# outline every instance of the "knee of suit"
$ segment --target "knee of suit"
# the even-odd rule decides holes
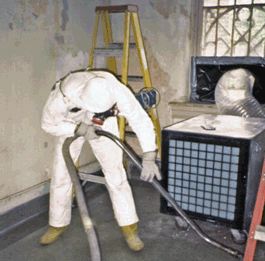
[[[53,193],[59,194],[60,195],[71,194],[73,186],[72,183],[66,183],[62,182],[62,183],[51,184],[50,191]]]
[[[114,181],[108,182],[107,180],[107,186],[110,192],[112,192],[112,194],[114,194],[127,193],[130,189],[131,191],[131,188],[128,182],[128,180],[122,180],[124,181],[116,182],[112,182]]]
[[[109,187],[112,187],[117,189],[122,188],[128,183],[126,173],[124,169],[116,168],[117,169],[112,169],[112,171],[110,172],[104,172],[104,170],[103,170],[105,177],[107,183]]]

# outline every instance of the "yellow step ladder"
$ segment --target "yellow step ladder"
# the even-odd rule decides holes
[[[108,65],[108,69],[117,75],[116,57],[123,57],[122,62],[122,74],[120,77],[123,84],[127,85],[129,81],[143,81],[146,91],[152,90],[151,80],[142,36],[138,14],[138,7],[135,5],[122,5],[118,6],[98,6],[95,10],[96,14],[95,23],[92,41],[92,45],[89,63],[89,67],[93,69],[94,56],[100,56],[107,57]],[[110,13],[125,13],[124,32],[124,39],[123,43],[113,43],[110,17]],[[128,76],[129,58],[129,48],[137,48],[141,68],[142,76]],[[154,125],[156,134],[156,141],[160,157],[161,159],[161,130],[157,112],[155,105],[150,108],[149,113]],[[101,15],[105,44],[105,48],[96,48],[96,44],[98,29],[100,15]],[[125,141],[125,129],[126,121],[124,117],[119,118],[119,127],[121,140]],[[130,29],[132,23],[134,33],[135,43],[130,43]]]

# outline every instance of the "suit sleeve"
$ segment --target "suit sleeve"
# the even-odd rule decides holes
[[[143,151],[143,152],[154,151],[157,147],[155,141],[156,137],[155,136],[154,126],[148,114],[142,107],[128,87],[120,83],[114,87],[114,91],[116,96],[118,110],[120,116],[124,116],[133,130],[136,134],[138,138]]]
[[[56,91],[53,91],[50,95],[44,107],[42,112],[41,123],[41,128],[46,132],[51,134],[55,136],[68,135],[74,135],[74,131],[76,127],[76,125],[74,122],[70,122],[66,117],[67,112],[67,108],[60,97]]]

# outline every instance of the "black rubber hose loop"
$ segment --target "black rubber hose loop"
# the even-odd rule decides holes
[[[77,136],[73,137],[70,137],[65,140],[62,149],[63,156],[70,176],[75,189],[77,203],[80,214],[85,231],[88,239],[92,261],[100,261],[101,259],[100,249],[97,236],[92,221],[89,216],[89,213],[86,204],[85,198],[79,181],[79,177],[74,163],[70,154],[70,146],[73,141],[79,137]]]

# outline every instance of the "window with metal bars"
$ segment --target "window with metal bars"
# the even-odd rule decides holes
[[[258,56],[265,57],[265,0],[204,0],[203,13],[203,26],[202,30],[201,53],[202,56]]]

